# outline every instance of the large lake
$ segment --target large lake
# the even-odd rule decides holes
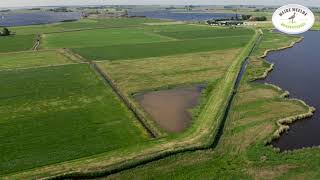
[[[26,25],[43,24],[59,22],[66,20],[70,20],[79,19],[81,18],[81,13],[77,12],[34,12],[32,13],[27,13],[7,14],[0,14],[0,26],[4,26],[8,27],[13,26],[21,26]]]
[[[236,16],[235,14],[221,13],[195,13],[189,12],[191,13],[185,12],[173,12],[165,10],[160,10],[162,11],[154,11],[134,12],[129,12],[129,15],[132,16],[145,16],[149,18],[166,19],[176,20],[183,21],[200,21],[212,19],[230,18]]]
[[[44,24],[53,23],[68,20],[81,19],[81,12],[43,12],[18,13],[16,14],[12,13],[6,14],[0,14],[0,26],[4,26],[8,27],[13,26],[20,26],[27,25]],[[185,21],[200,21],[212,19],[228,18],[235,17],[235,14],[217,13],[198,13],[178,12],[180,13],[164,10],[159,11],[153,11],[133,12],[129,12],[129,16],[145,16],[149,18],[166,19]]]
[[[278,147],[282,150],[289,150],[320,145],[320,90],[320,31],[311,31],[303,34],[304,40],[293,47],[285,50],[269,53],[266,59],[270,62],[275,64],[274,70],[266,77],[265,82],[271,83],[277,85],[283,89],[290,91],[290,97],[300,99],[306,102],[307,104],[315,107],[316,111],[313,117],[305,120],[298,121],[290,126],[290,130],[284,134],[277,140],[272,143],[274,146]]]

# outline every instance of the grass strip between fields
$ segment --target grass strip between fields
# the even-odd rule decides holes
[[[63,50],[41,50],[37,51],[24,51],[18,52],[4,53],[0,53],[0,71],[7,70],[22,69],[35,68],[53,66],[72,64],[81,62],[75,57],[73,57],[69,55]]]
[[[260,35],[256,30],[256,33],[227,71],[225,75],[216,87],[212,91],[207,103],[202,110],[193,126],[184,133],[174,138],[167,137],[165,138],[161,138],[155,141],[141,145],[113,152],[97,155],[90,157],[62,163],[52,165],[34,169],[27,171],[9,175],[5,178],[40,178],[47,177],[51,178],[94,177],[105,175],[126,169],[174,154],[181,152],[210,148],[212,144],[222,118],[227,106],[229,98],[233,92],[234,85],[243,62],[251,51]]]
[[[135,105],[135,104],[131,99],[129,96],[127,96],[113,80],[108,74],[107,72],[102,70],[100,66],[94,62],[91,63],[91,64],[94,70],[99,74],[101,75],[104,80],[108,82],[113,89],[128,108],[129,109],[134,113],[136,117],[152,138],[156,138],[161,137],[166,135],[166,133],[152,120],[151,119],[144,110]]]

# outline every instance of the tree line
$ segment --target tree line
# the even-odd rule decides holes
[[[8,28],[3,28],[2,32],[1,30],[0,32],[0,36],[8,36],[12,33],[11,32]]]

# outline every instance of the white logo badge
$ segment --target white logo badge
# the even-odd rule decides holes
[[[299,34],[308,31],[313,25],[315,21],[315,19],[314,15],[310,9],[301,5],[294,4],[290,4],[281,7],[274,12],[272,19],[273,24],[275,28],[282,32],[289,34]]]

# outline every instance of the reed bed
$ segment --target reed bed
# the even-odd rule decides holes
[[[280,119],[276,122],[278,128],[273,134],[266,142],[266,144],[270,144],[272,141],[277,139],[281,137],[281,133],[282,134],[286,132],[290,129],[289,125],[299,120],[305,119],[313,116],[314,113],[316,109],[313,107],[307,105],[304,101],[297,99],[290,99],[291,101],[295,101],[299,102],[304,106],[308,108],[308,112],[300,114]],[[304,38],[305,37],[300,37],[297,41],[292,41],[289,45],[273,49],[268,49],[264,51],[263,55],[259,56],[259,59],[263,60],[270,52],[279,51],[286,49],[291,48],[297,43],[301,42]],[[285,91],[280,88],[280,87],[273,84],[265,83],[264,84],[272,87],[283,93],[280,96],[280,98],[288,98],[290,94],[289,91]],[[274,67],[274,64],[269,63],[270,67],[265,69],[264,73],[260,76],[256,77],[255,76],[253,80],[264,79],[267,77],[268,73],[272,71]]]
[[[301,114],[284,118],[277,121],[276,123],[279,128],[275,131],[271,137],[266,143],[271,143],[272,141],[277,139],[281,137],[281,133],[282,134],[286,132],[290,129],[289,125],[299,120],[305,119],[313,116],[314,113],[316,109],[313,107],[308,106],[308,112]],[[291,99],[294,100],[299,101],[305,105],[306,106],[307,106],[303,101],[295,99]]]

